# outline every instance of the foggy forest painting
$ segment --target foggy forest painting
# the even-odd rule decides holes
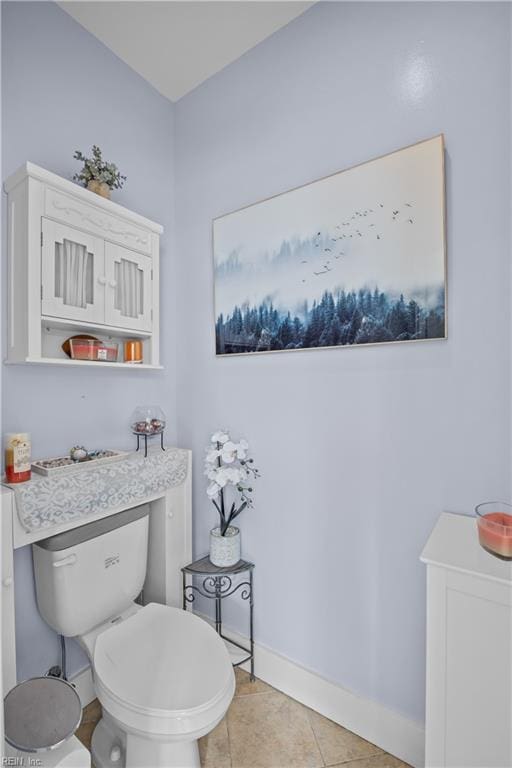
[[[215,285],[216,349],[218,355],[345,346],[445,338],[445,267],[443,137],[439,136],[215,219],[213,227]]]

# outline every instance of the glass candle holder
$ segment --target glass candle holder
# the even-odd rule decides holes
[[[138,406],[133,413],[131,419],[131,429],[134,434],[139,435],[145,435],[150,436],[160,434],[165,429],[166,421],[166,416],[162,409],[158,406]]]
[[[137,437],[137,444],[136,451],[139,451],[141,438],[143,438],[144,450],[144,457],[148,456],[148,439],[160,435],[160,447],[165,452],[164,443],[164,431],[166,424],[166,417],[162,409],[158,406],[138,406],[133,413],[131,419],[131,430]]]
[[[508,560],[512,560],[512,506],[508,503],[499,501],[480,503],[475,509],[477,520],[479,542],[484,549],[500,559]]]

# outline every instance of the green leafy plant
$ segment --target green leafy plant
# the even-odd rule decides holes
[[[82,170],[73,176],[73,180],[86,186],[90,181],[94,180],[108,185],[110,189],[122,189],[127,176],[121,175],[116,165],[112,163],[104,162],[101,149],[97,145],[93,145],[92,150],[92,158],[86,157],[81,151],[76,150],[73,156],[76,160],[82,161],[84,164]]]

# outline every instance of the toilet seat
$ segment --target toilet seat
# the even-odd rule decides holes
[[[95,682],[98,698],[108,713],[124,727],[137,733],[150,734],[168,739],[195,739],[207,732],[223,717],[234,693],[234,675],[228,652],[222,640],[205,621],[186,611],[153,603],[146,606],[121,623],[112,625],[97,637],[93,657]]]

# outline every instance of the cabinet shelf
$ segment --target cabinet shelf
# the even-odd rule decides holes
[[[67,359],[68,358],[26,358],[25,360],[17,361],[5,360],[5,364],[20,365],[30,364],[55,365],[81,367],[111,368],[137,370],[141,369],[146,370],[163,370],[163,366],[159,365],[145,364],[135,364],[120,362],[111,362]]]

